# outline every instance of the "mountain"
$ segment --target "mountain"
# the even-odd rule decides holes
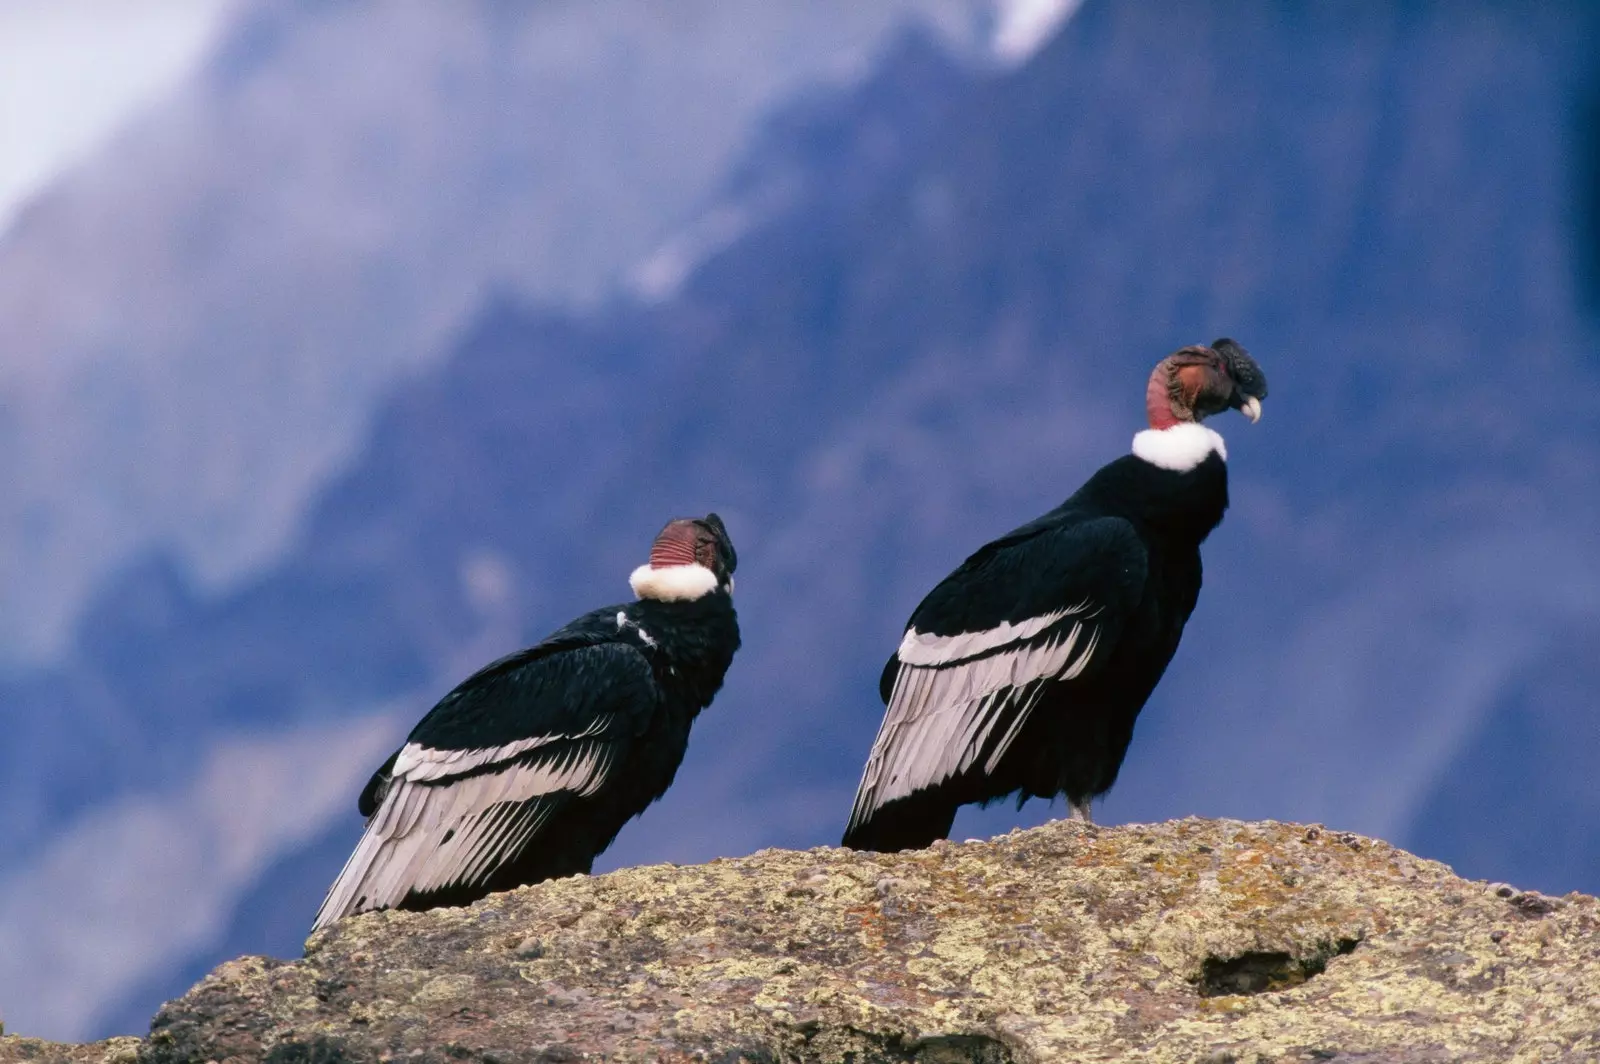
[[[169,552],[213,594],[272,564],[293,538],[310,500],[359,451],[374,409],[394,384],[434,363],[492,289],[542,301],[589,302],[622,285],[630,268],[699,214],[759,114],[795,92],[860,76],[888,33],[908,18],[925,18],[971,52],[993,22],[988,0],[903,0],[865,5],[836,0],[781,7],[747,0],[685,0],[669,16],[635,0],[510,4],[489,0],[453,4],[244,0],[200,75],[24,208],[0,239],[0,664],[36,662],[63,653],[80,610],[109,571],[150,551]]]
[[[1427,857],[1448,848],[1460,871],[1556,891],[1600,885],[1584,832],[1537,832],[1537,846],[1469,845],[1481,823],[1516,832],[1518,809],[1590,824],[1600,813],[1579,754],[1551,758],[1549,735],[1585,735],[1582,661],[1599,603],[1597,452],[1596,150],[1600,28],[1590,6],[1368,2],[1287,12],[1261,1],[1089,0],[1055,38],[1014,70],[974,72],[927,35],[904,35],[862,83],[779,107],[728,173],[700,240],[681,245],[670,283],[573,312],[492,297],[431,365],[389,390],[352,465],[320,491],[281,559],[229,591],[206,590],[159,556],[125,568],[86,611],[67,664],[14,677],[0,694],[30,753],[1,755],[10,789],[46,798],[6,807],[33,904],[0,900],[0,991],[21,1031],[61,1035],[135,1030],[157,1000],[241,945],[287,957],[353,837],[355,789],[415,718],[466,671],[590,607],[625,596],[625,578],[666,516],[718,509],[740,551],[738,602],[746,643],[667,797],[621,835],[605,867],[835,842],[878,718],[876,675],[918,597],[973,547],[1061,501],[1142,426],[1143,383],[1154,360],[1179,345],[1232,334],[1256,354],[1274,384],[1261,425],[1226,419],[1234,508],[1206,546],[1207,584],[1178,656],[1141,719],[1121,782],[1098,813],[1110,822],[1198,814],[1309,820],[1396,838]],[[22,934],[78,906],[106,912],[92,955],[135,964],[94,984],[98,1009],[33,976],[43,947]],[[118,883],[142,886],[137,905],[81,872],[109,832],[120,839]],[[957,834],[975,834],[1050,815],[1040,807],[963,814]],[[204,844],[229,853],[234,862],[210,874]]]
[[[1600,718],[1594,713],[1594,692],[1600,682],[1600,628],[1592,618],[1542,646],[1507,680],[1441,774],[1416,815],[1409,834],[1425,843],[1435,856],[1486,878],[1543,884],[1555,892],[1600,883],[1600,824],[1592,814],[1600,805],[1600,783],[1593,770],[1594,752],[1600,749]]]

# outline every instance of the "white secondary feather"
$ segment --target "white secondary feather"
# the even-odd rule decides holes
[[[1145,429],[1133,437],[1132,454],[1161,468],[1179,472],[1186,472],[1195,468],[1214,452],[1226,462],[1227,456],[1225,442],[1219,434],[1205,425],[1194,422],[1184,422],[1165,429]]]
[[[637,598],[663,601],[683,601],[699,599],[717,589],[718,582],[714,572],[697,563],[684,565],[654,567],[645,564],[634,570],[630,577],[630,586]]]
[[[868,760],[851,817],[852,828],[885,804],[969,770],[988,747],[983,769],[992,772],[1016,738],[1048,681],[1068,680],[1080,674],[1091,661],[1099,640],[1099,628],[1084,623],[1091,617],[1052,629],[1052,625],[1088,611],[1088,603],[985,631],[930,638],[911,629],[900,647],[900,664],[883,723]],[[991,746],[990,739],[1003,721],[1006,728]]]
[[[534,737],[489,750],[437,751],[409,743],[401,752],[387,794],[317,914],[313,931],[351,913],[395,906],[413,890],[422,892],[477,882],[518,851],[534,836],[557,805],[548,799],[563,791],[580,797],[594,794],[605,781],[613,766],[615,750],[609,744],[580,741],[598,732],[599,724],[578,735]],[[507,763],[501,768],[457,779],[448,778],[527,753],[557,740],[580,740],[537,760]]]
[[[902,663],[916,665],[950,665],[988,652],[1000,646],[1030,638],[1064,618],[1085,612],[1091,604],[1086,600],[1076,606],[1048,613],[1016,623],[1004,622],[994,629],[946,636],[918,632],[914,627],[908,629],[897,652]]]
[[[483,765],[510,760],[526,752],[555,742],[578,740],[599,734],[609,724],[609,718],[601,715],[583,731],[572,734],[551,734],[519,740],[497,747],[460,750],[435,750],[416,743],[408,743],[400,752],[390,772],[394,780],[406,779],[420,781],[465,774]]]

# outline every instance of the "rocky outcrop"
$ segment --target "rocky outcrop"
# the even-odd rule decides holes
[[[143,1063],[262,1060],[276,1064],[375,1060],[519,1062],[589,1060],[1032,1062],[1056,1061],[1311,1062],[1591,1061],[1600,1057],[1600,903],[1582,894],[1557,898],[1456,878],[1448,868],[1360,836],[1300,825],[1193,820],[1103,829],[1066,821],[980,843],[946,844],[902,855],[774,851],[692,867],[657,866],[562,880],[495,896],[467,909],[357,916],[312,937],[300,962],[247,957],[224,965],[159,1013],[136,1054]],[[3,1039],[0,1060],[128,1060],[133,1042],[66,1048]]]
[[[100,1042],[79,1045],[56,1043],[30,1038],[0,1036],[0,1061],[4,1064],[119,1064],[137,1064],[141,1040],[133,1037],[119,1037]]]

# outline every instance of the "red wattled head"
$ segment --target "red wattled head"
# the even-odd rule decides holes
[[[1259,366],[1243,347],[1228,338],[1220,338],[1210,346],[1196,345],[1182,348],[1157,364],[1147,383],[1147,413],[1152,429],[1165,429],[1184,422],[1198,422],[1209,416],[1231,409],[1238,409],[1253,422],[1260,418],[1262,400],[1268,395],[1266,379]]]
[[[650,551],[649,565],[652,569],[698,564],[713,572],[720,582],[725,582],[737,566],[736,554],[720,517],[712,512],[702,519],[676,519],[669,522],[657,536]]]

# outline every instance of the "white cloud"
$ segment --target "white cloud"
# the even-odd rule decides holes
[[[173,90],[204,56],[228,9],[228,0],[8,0],[0,9],[0,233],[26,199],[91,151],[127,119]]]

